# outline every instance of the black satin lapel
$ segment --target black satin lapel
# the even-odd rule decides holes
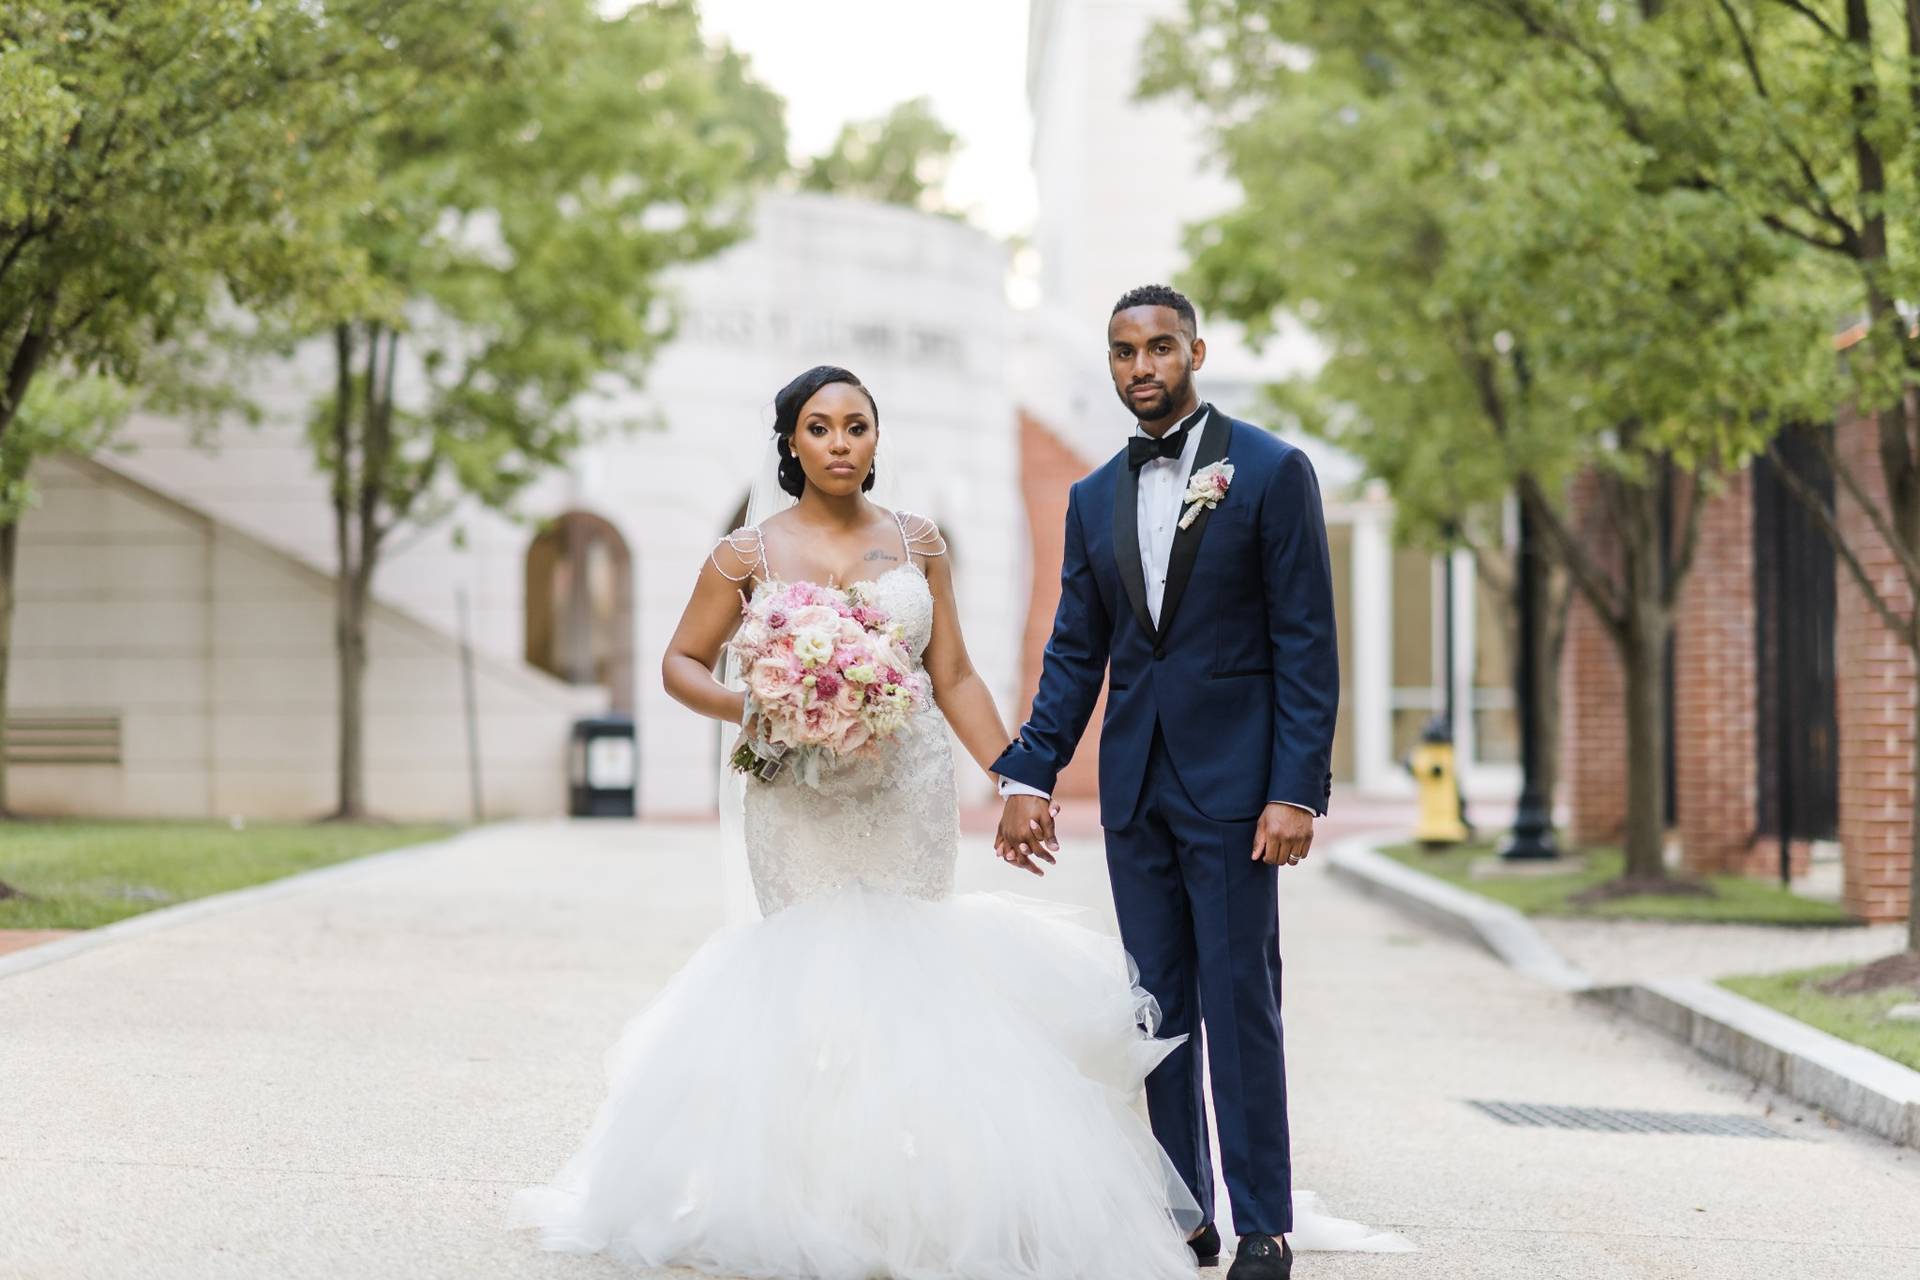
[[[1176,531],[1168,567],[1167,581],[1161,611],[1161,635],[1170,634],[1173,620],[1196,563],[1200,546],[1212,509],[1202,506],[1191,526]],[[1204,431],[1196,452],[1194,473],[1227,457],[1231,426],[1226,416],[1209,407]],[[1183,515],[1187,506],[1183,501],[1181,511]]]
[[[1138,473],[1126,464],[1123,458],[1117,470],[1114,497],[1113,530],[1113,549],[1118,571],[1137,620],[1149,638],[1157,638],[1147,603],[1147,594],[1138,533]]]

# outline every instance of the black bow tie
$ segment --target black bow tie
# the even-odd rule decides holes
[[[1178,459],[1182,454],[1189,427],[1184,427],[1179,430],[1169,432],[1159,438],[1143,435],[1131,436],[1128,443],[1128,466],[1135,471],[1141,469],[1146,463],[1155,459]]]

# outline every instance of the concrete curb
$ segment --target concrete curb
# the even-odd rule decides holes
[[[1370,896],[1385,900],[1449,933],[1482,947],[1514,969],[1556,989],[1573,992],[1585,991],[1594,984],[1580,969],[1565,960],[1524,916],[1512,908],[1411,869],[1377,851],[1378,837],[1357,837],[1336,845],[1329,855],[1330,871]]]
[[[1539,931],[1517,911],[1416,871],[1378,852],[1379,839],[1368,837],[1342,842],[1330,854],[1330,870],[1354,887],[1482,947],[1518,971],[1555,988],[1616,1008],[1693,1047],[1697,1052],[1834,1117],[1900,1145],[1920,1149],[1920,1074],[1879,1054],[1840,1039],[1712,983],[1690,979],[1601,987],[1559,956]]]
[[[502,824],[493,824],[469,829],[448,838],[409,845],[294,874],[267,882],[164,907],[0,957],[0,980],[131,938],[176,927],[199,918],[306,891],[332,881],[367,874],[398,862],[438,852]]]
[[[1828,1114],[1901,1145],[1920,1148],[1920,1073],[1871,1051],[1838,1038],[1717,985],[1699,980],[1667,980],[1589,990],[1586,997],[1625,1011],[1693,1047],[1698,1052]]]

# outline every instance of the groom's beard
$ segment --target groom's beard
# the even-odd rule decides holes
[[[1182,378],[1177,386],[1171,387],[1161,386],[1159,395],[1143,402],[1132,396],[1132,387],[1117,390],[1118,396],[1137,420],[1143,423],[1152,423],[1164,421],[1174,413],[1176,406],[1185,401],[1191,379],[1189,370],[1188,376]]]

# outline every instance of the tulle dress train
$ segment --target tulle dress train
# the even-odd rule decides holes
[[[853,1280],[1189,1280],[1195,1272],[1183,1238],[1200,1213],[1134,1105],[1146,1075],[1174,1045],[1152,1035],[1157,1012],[1116,940],[1075,923],[1060,909],[1003,895],[953,895],[958,817],[947,728],[929,708],[876,760],[844,765],[812,784],[751,784],[745,816],[750,871],[765,919],[717,933],[628,1026],[608,1055],[608,1092],[581,1147],[551,1184],[515,1196],[512,1218],[554,1249],[606,1252],[637,1265],[686,1265],[715,1275]],[[878,579],[873,591],[904,628],[916,662],[931,632],[931,597],[921,571],[909,564]]]

